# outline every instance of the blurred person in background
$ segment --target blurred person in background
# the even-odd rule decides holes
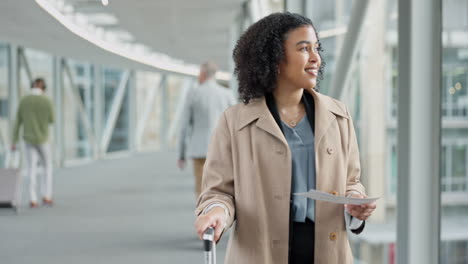
[[[31,85],[31,90],[29,94],[21,98],[17,112],[13,135],[13,141],[12,150],[16,150],[20,137],[20,133],[21,127],[25,146],[25,153],[27,170],[27,174],[30,180],[30,207],[34,208],[38,206],[37,188],[37,164],[39,160],[44,166],[44,174],[41,178],[41,182],[40,186],[43,204],[51,206],[53,202],[52,196],[53,180],[52,158],[50,144],[48,143],[49,135],[49,125],[54,122],[54,110],[51,100],[45,94],[46,84],[43,78],[36,78]]]
[[[275,13],[264,18],[249,27],[239,39],[233,53],[241,103],[225,111],[216,128],[209,149],[203,177],[203,189],[197,204],[195,228],[201,240],[204,231],[210,226],[215,228],[215,241],[219,240],[223,232],[233,225],[225,263],[230,264],[260,263],[279,264],[324,264],[349,264],[354,262],[347,234],[347,229],[357,234],[363,231],[366,220],[376,207],[375,203],[358,206],[337,204],[313,200],[291,194],[315,189],[336,195],[345,196],[365,197],[365,189],[360,180],[360,166],[358,146],[351,116],[346,106],[342,103],[318,92],[317,84],[323,72],[322,51],[317,32],[310,19],[297,14],[285,13]]]
[[[191,90],[188,94],[183,114],[179,139],[178,158],[178,168],[183,169],[186,165],[187,159],[193,159],[193,171],[195,178],[195,193],[197,199],[201,189],[202,176],[209,142],[211,135],[223,111],[236,103],[233,92],[217,84],[215,77],[217,70],[217,65],[213,62],[209,61],[201,64],[198,81],[200,85]]]

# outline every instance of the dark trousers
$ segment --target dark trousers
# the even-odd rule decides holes
[[[315,229],[315,223],[307,218],[305,223],[293,222],[292,233],[291,249],[290,254],[290,264],[314,264],[314,251]]]

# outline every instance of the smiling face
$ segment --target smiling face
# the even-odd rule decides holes
[[[316,87],[318,74],[321,63],[321,59],[318,51],[319,45],[315,31],[312,26],[302,26],[287,33],[287,37],[284,43],[285,58],[279,65],[278,84],[284,84],[292,88],[301,88],[308,89]]]

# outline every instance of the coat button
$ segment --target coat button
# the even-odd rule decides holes
[[[336,191],[331,191],[330,194],[334,195],[338,195],[338,192]]]
[[[327,149],[328,154],[330,154],[330,155],[334,153],[334,149],[330,147],[328,148]]]
[[[329,239],[332,241],[336,241],[337,239],[337,233],[335,232],[331,232],[329,236]]]

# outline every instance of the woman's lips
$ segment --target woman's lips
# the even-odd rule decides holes
[[[312,68],[308,68],[304,70],[309,74],[314,75],[312,76],[317,76],[318,74],[318,69]]]

